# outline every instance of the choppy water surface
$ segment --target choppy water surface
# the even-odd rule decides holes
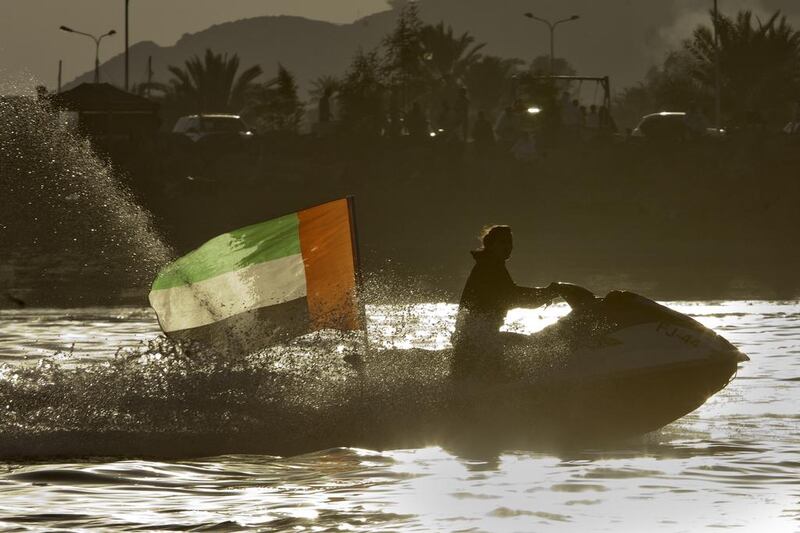
[[[67,463],[0,463],[0,524],[4,529],[31,530],[53,529],[208,530],[250,529],[303,531],[696,531],[708,528],[766,532],[800,531],[800,309],[796,303],[727,302],[671,304],[724,335],[753,359],[742,366],[736,379],[700,409],[654,434],[610,448],[569,451],[509,450],[467,457],[436,446],[382,452],[348,448],[324,450],[300,456],[231,455],[180,461],[96,460]],[[90,362],[108,361],[112,371],[115,352],[153,339],[159,329],[146,309],[0,311],[0,381],[19,380],[20,367],[41,368],[35,379],[57,380],[64,374],[47,369],[55,363],[69,369]],[[453,317],[452,306],[429,305],[410,308],[378,307],[370,308],[371,332],[378,345],[397,348],[437,348],[446,344]],[[531,332],[541,328],[565,312],[561,305],[541,312],[513,312],[509,329]],[[51,362],[39,363],[37,358],[59,352]],[[65,393],[49,383],[35,385]],[[178,376],[192,371],[183,367]]]

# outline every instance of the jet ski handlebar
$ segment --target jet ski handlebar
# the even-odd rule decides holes
[[[561,282],[554,282],[548,287],[561,297],[571,308],[576,309],[592,303],[596,301],[596,297],[590,290],[574,284]]]

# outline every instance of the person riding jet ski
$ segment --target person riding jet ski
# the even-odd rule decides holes
[[[482,248],[471,252],[476,262],[467,280],[461,296],[454,334],[451,338],[454,349],[451,372],[455,378],[476,377],[489,377],[498,373],[501,369],[502,354],[505,347],[528,342],[528,336],[507,332],[499,332],[509,309],[520,307],[537,308],[559,297],[558,284],[554,283],[545,288],[516,286],[506,268],[505,262],[511,255],[513,244],[511,228],[505,225],[494,225],[485,229],[482,235]]]

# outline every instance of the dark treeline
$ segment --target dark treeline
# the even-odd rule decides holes
[[[457,34],[444,22],[428,26],[421,21],[416,3],[407,3],[399,12],[396,27],[376,50],[359,50],[347,71],[338,76],[324,76],[312,81],[312,105],[306,106],[298,93],[298,84],[289,70],[278,64],[274,72],[264,73],[259,65],[242,68],[236,55],[208,50],[204,57],[192,57],[182,66],[169,67],[173,77],[167,84],[154,83],[139,85],[136,90],[160,101],[165,128],[170,128],[178,116],[194,113],[240,113],[260,131],[299,132],[304,116],[309,123],[334,121],[341,132],[358,136],[409,133],[406,121],[416,104],[432,131],[445,125],[447,108],[455,115],[460,89],[465,89],[469,99],[469,116],[473,121],[480,110],[493,122],[518,98],[545,108],[554,107],[560,90],[567,90],[584,105],[599,104],[596,88],[582,88],[574,84],[543,86],[531,82],[532,77],[549,74],[572,75],[576,71],[564,58],[556,58],[551,71],[548,57],[537,57],[529,64],[518,58],[502,58],[482,53],[486,43],[478,43],[470,33]],[[718,16],[722,125],[731,128],[759,125],[780,129],[794,118],[800,96],[800,35],[778,11],[765,20],[758,19],[750,11],[740,11],[734,17]],[[714,115],[716,57],[712,16],[708,24],[699,25],[681,47],[668,53],[661,65],[653,67],[639,85],[622,90],[614,100],[613,111],[620,125],[633,127],[642,115],[658,111],[685,111],[696,105],[708,118]],[[322,113],[313,112],[317,106],[324,108]],[[256,81],[264,75],[268,81]]]
[[[800,100],[800,32],[796,31],[778,11],[765,20],[758,19],[747,9],[731,17],[720,14],[717,24],[718,29],[722,124],[733,128],[754,126],[781,127],[790,122],[796,122],[797,105]],[[685,110],[696,103],[710,116],[714,109],[716,62],[712,12],[712,24],[698,26],[681,47],[668,53],[662,65],[651,68],[644,81],[637,86],[625,89],[616,99],[618,115],[630,121],[645,113],[661,110]]]
[[[324,101],[328,111],[320,114],[309,114],[309,123],[335,121],[341,131],[359,136],[388,133],[398,126],[397,133],[404,133],[398,125],[416,102],[427,118],[440,110],[441,103],[455,100],[460,88],[466,88],[473,108],[495,114],[513,93],[512,85],[520,72],[522,61],[480,54],[485,44],[477,42],[468,32],[458,35],[443,22],[436,25],[424,25],[413,2],[402,9],[395,30],[385,38],[381,47],[371,51],[359,50],[347,71],[338,76],[322,76],[312,81],[311,97],[317,103]],[[192,113],[239,113],[261,132],[297,133],[307,108],[298,94],[297,83],[290,71],[281,64],[273,75],[266,74],[268,81],[255,81],[264,73],[259,65],[240,70],[239,57],[207,50],[204,57],[193,57],[182,66],[169,67],[173,77],[168,83],[140,84],[134,90],[161,102],[165,128],[170,128],[177,117]],[[532,68],[539,69],[547,62],[544,58],[537,58]]]

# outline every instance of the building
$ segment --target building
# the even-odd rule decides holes
[[[94,140],[102,142],[121,141],[134,141],[155,136],[159,128],[158,104],[137,95],[124,91],[106,83],[84,83],[70,90],[48,96],[50,102],[64,117],[65,121],[72,123],[82,132]]]

